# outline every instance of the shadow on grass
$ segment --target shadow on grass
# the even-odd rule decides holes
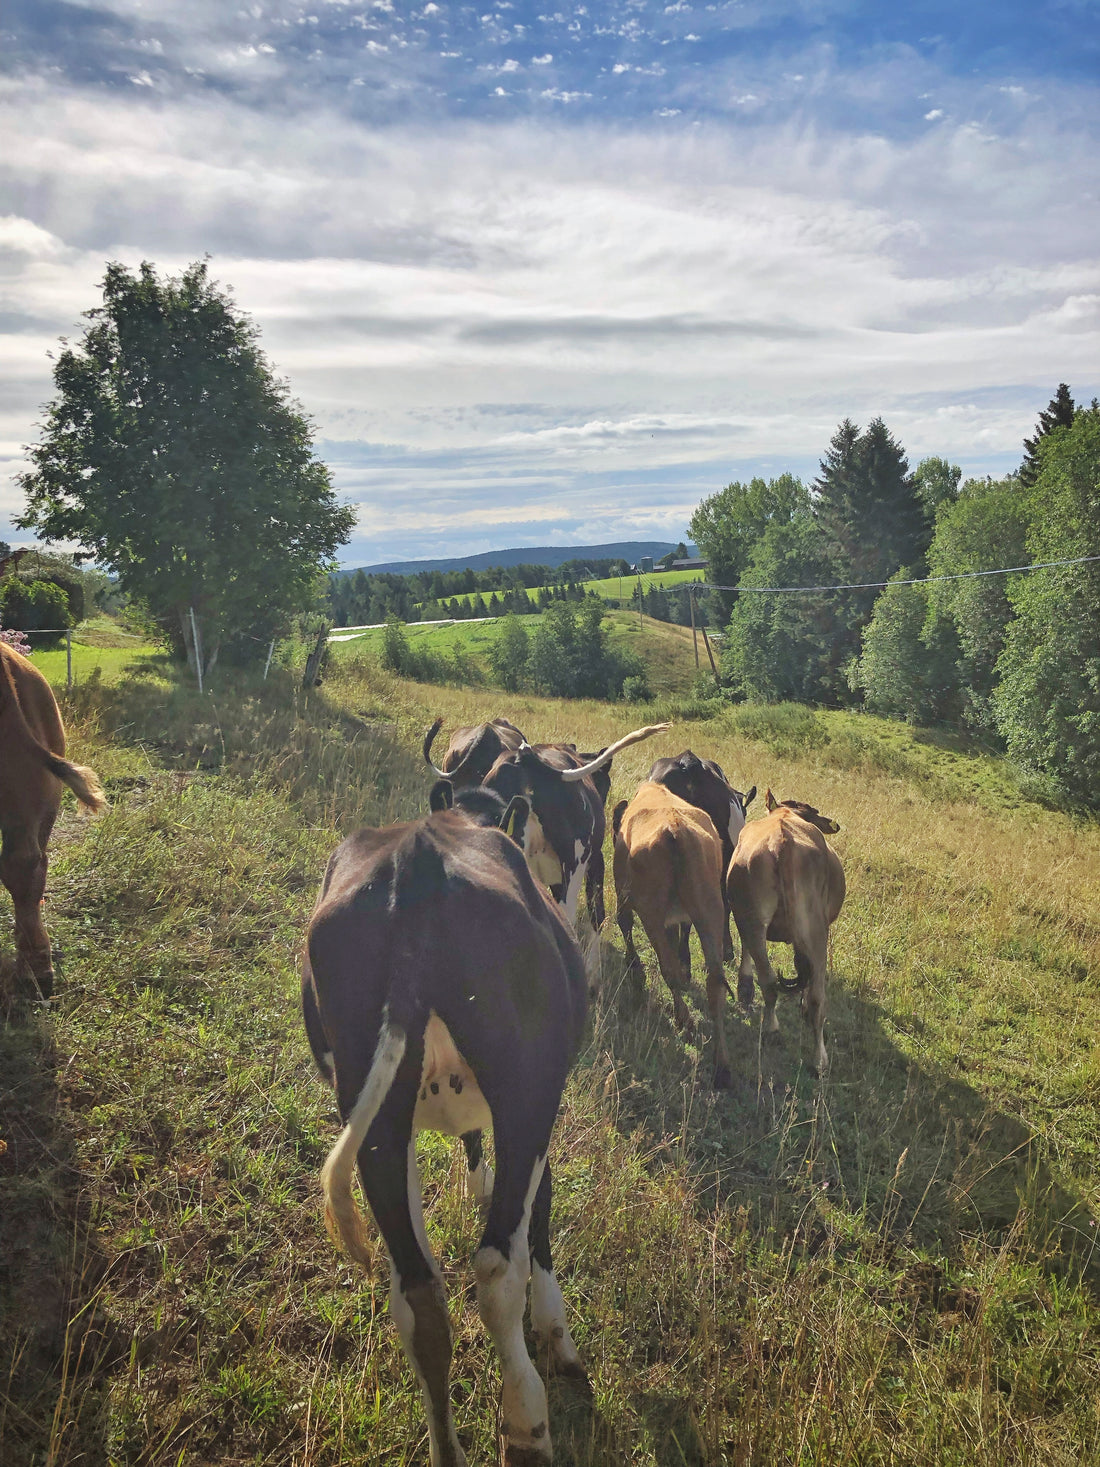
[[[622,973],[622,955],[604,946],[605,994],[597,1003],[597,1045],[616,1065],[619,1102],[617,1125],[626,1135],[642,1129],[657,1141],[656,1157],[688,1164],[703,1211],[722,1205],[746,1207],[756,1236],[801,1245],[812,1254],[825,1245],[845,1251],[837,1236],[847,1230],[852,1248],[888,1256],[901,1245],[926,1249],[951,1263],[969,1242],[993,1251],[1009,1242],[1045,1271],[1100,1287],[1096,1218],[1054,1171],[1045,1142],[1017,1116],[999,1108],[957,1073],[913,1057],[897,1045],[883,1007],[831,982],[826,1036],[832,1062],[828,1078],[820,1082],[806,1066],[809,1044],[795,999],[780,997],[778,1036],[762,1036],[759,1003],[748,1016],[730,1000],[725,1014],[735,1088],[717,1093],[710,1088],[713,1058],[710,1020],[697,978],[689,995],[698,1031],[687,1043],[673,1022],[667,991],[647,954],[647,992],[641,997]]]
[[[423,812],[428,802],[424,766],[414,752],[399,742],[396,726],[370,709],[359,715],[344,708],[322,690],[302,690],[295,672],[274,668],[266,682],[255,672],[232,676],[225,668],[210,692],[200,694],[166,657],[153,657],[111,684],[92,676],[74,688],[62,703],[67,721],[81,721],[102,736],[150,751],[158,764],[179,770],[217,773],[258,780],[299,802],[308,822],[327,822],[344,832],[364,823],[382,825]]]
[[[81,1191],[81,1179],[58,1099],[57,1072],[60,1060],[54,1045],[49,1012],[17,995],[7,1008],[0,1036],[0,1209],[0,1444],[5,1467],[37,1463],[105,1459],[105,1394],[108,1377],[125,1357],[129,1339],[98,1303],[106,1268]]]

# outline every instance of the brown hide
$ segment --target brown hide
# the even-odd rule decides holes
[[[714,1081],[716,1088],[731,1084],[724,1023],[726,985],[722,965],[725,913],[722,892],[722,843],[711,818],[658,783],[644,782],[631,802],[614,810],[614,876],[620,925],[630,967],[636,974],[642,971],[632,938],[633,917],[636,912],[655,950],[662,974],[672,991],[677,1022],[688,1029],[691,1022],[682,996],[690,975],[687,957],[687,923],[696,926],[706,962],[708,1003],[715,1030],[716,1060]]]
[[[766,1027],[776,1031],[775,1002],[780,985],[802,991],[804,1013],[815,1032],[815,1063],[820,1072],[829,1063],[823,1040],[828,931],[840,912],[845,894],[845,879],[840,861],[813,820],[796,808],[780,804],[764,818],[744,826],[726,877],[727,896],[743,944],[738,990],[743,1002],[751,1002],[754,964],[764,997]],[[794,948],[796,983],[781,984],[768,959],[767,941],[788,943]],[[832,829],[840,828],[807,806],[802,808]]]
[[[65,734],[57,704],[48,682],[29,660],[0,643],[0,879],[9,891],[14,905],[17,965],[32,975],[45,996],[52,992],[53,972],[50,944],[41,912],[47,869],[46,849],[60,803],[63,782],[91,809],[100,809],[106,802],[94,772],[64,760]]]

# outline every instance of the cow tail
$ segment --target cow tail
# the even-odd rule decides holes
[[[321,1180],[325,1201],[325,1224],[331,1238],[356,1261],[368,1268],[372,1262],[364,1220],[350,1188],[359,1149],[390,1089],[406,1050],[407,1038],[404,1030],[390,1020],[387,1008],[369,1072],[343,1131],[330,1152],[322,1169]]]
[[[351,1190],[357,1154],[388,1094],[407,1051],[409,1036],[421,1038],[427,1023],[429,1009],[421,999],[422,985],[439,944],[433,942],[434,915],[448,882],[442,856],[421,827],[395,852],[388,901],[393,938],[389,952],[390,992],[370,1069],[342,1132],[323,1166],[321,1179],[325,1200],[325,1223],[330,1235],[356,1261],[368,1267],[373,1261],[368,1246],[365,1223]]]
[[[97,775],[88,767],[78,765],[43,751],[45,756],[43,762],[52,774],[68,786],[73,792],[81,803],[93,811],[99,811],[106,807],[107,800]]]
[[[0,657],[0,668],[2,675],[0,694],[6,694],[6,698],[0,697],[0,707],[5,701],[10,703],[17,728],[33,756],[57,778],[70,788],[81,803],[94,811],[102,810],[107,804],[104,792],[97,776],[90,768],[77,765],[54,754],[37,739],[27,723],[7,659]]]
[[[810,964],[795,950],[793,955],[796,975],[794,979],[787,979],[777,972],[776,981],[781,991],[791,994],[800,994],[808,984],[811,974]],[[792,913],[796,910],[797,892],[794,881],[787,864],[781,861],[779,865],[779,878],[782,901],[790,923]]]

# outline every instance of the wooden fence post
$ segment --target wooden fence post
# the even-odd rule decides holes
[[[326,649],[330,627],[327,623],[322,625],[317,637],[315,645],[307,660],[302,684],[303,688],[309,688],[315,686],[323,657]]]

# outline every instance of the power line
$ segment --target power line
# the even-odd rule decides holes
[[[1028,572],[1038,569],[1078,565],[1100,561],[1100,555],[1094,555],[1018,566],[890,581],[816,586],[778,586],[722,585],[703,582],[689,582],[689,593],[695,595],[697,588],[739,592],[743,594],[754,593],[821,592],[857,589],[879,589],[896,585],[913,585],[980,577]]]

